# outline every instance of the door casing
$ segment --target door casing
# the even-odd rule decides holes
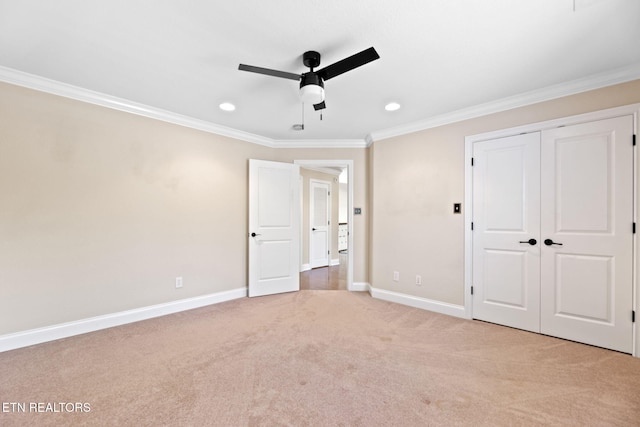
[[[354,240],[353,223],[354,219],[353,210],[354,171],[354,160],[294,160],[294,163],[304,167],[342,167],[347,169],[348,179],[348,197],[348,245],[347,258],[348,262],[347,279],[347,290],[354,291],[365,290],[355,287],[353,280],[354,252],[356,252],[354,245]]]

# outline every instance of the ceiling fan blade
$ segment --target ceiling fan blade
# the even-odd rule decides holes
[[[368,63],[377,59],[379,59],[379,55],[373,47],[371,47],[353,55],[328,66],[316,72],[323,80],[327,80]]]
[[[242,64],[240,64],[238,68],[239,70],[257,73],[271,76],[289,79],[299,81],[301,77],[300,75],[292,73],[270,69],[259,67]]]
[[[325,100],[320,103],[316,104],[313,105],[315,111],[321,110],[326,108]]]

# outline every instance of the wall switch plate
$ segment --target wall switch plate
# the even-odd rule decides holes
[[[456,214],[460,214],[461,212],[461,203],[454,203],[453,209],[453,213]]]
[[[175,287],[178,288],[182,288],[183,286],[183,278],[181,277],[176,277],[175,283]]]
[[[354,215],[361,215],[362,211],[362,209],[360,208],[354,208]]]

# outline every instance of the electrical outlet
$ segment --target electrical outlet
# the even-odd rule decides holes
[[[393,281],[398,282],[399,280],[399,273],[398,271],[394,271],[393,274]]]
[[[175,282],[175,287],[178,288],[182,288],[183,286],[183,278],[181,277],[176,277]]]
[[[422,284],[422,280],[420,275],[416,275],[416,284],[417,286],[421,286]]]

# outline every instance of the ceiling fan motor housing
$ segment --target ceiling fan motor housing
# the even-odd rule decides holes
[[[319,66],[321,57],[320,53],[319,53],[315,51],[308,51],[303,54],[303,64],[307,67],[311,68],[312,69]]]

